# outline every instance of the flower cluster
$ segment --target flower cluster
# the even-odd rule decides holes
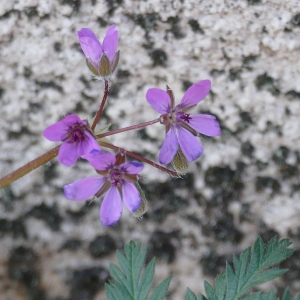
[[[167,86],[166,91],[156,88],[149,89],[146,94],[147,101],[160,115],[157,119],[125,128],[100,134],[95,134],[95,128],[101,116],[108,94],[108,83],[107,79],[115,70],[119,61],[119,51],[117,51],[118,35],[115,25],[111,25],[108,29],[102,44],[90,29],[84,28],[78,31],[78,38],[88,66],[94,75],[104,79],[105,85],[105,92],[98,112],[91,126],[87,120],[82,120],[76,115],[68,115],[62,120],[46,128],[44,132],[44,137],[51,141],[62,142],[59,149],[58,158],[59,162],[69,167],[75,164],[80,157],[88,161],[98,175],[74,181],[64,187],[64,194],[67,199],[75,201],[82,201],[92,198],[98,198],[103,197],[100,213],[100,218],[104,226],[114,225],[120,219],[123,209],[123,202],[129,211],[137,217],[142,216],[147,209],[145,197],[138,183],[139,174],[143,169],[143,163],[135,161],[126,162],[127,155],[151,165],[172,175],[185,172],[189,162],[197,160],[204,151],[198,137],[201,133],[211,137],[221,135],[220,126],[215,117],[207,114],[190,114],[191,110],[206,97],[210,90],[211,84],[209,80],[203,80],[194,84],[187,90],[179,104],[175,106],[175,100],[172,90]],[[164,125],[166,129],[166,136],[159,153],[158,158],[160,165],[134,153],[120,148],[102,139],[103,137],[130,130],[141,128],[158,122]],[[100,145],[118,152],[116,155],[101,150]],[[175,172],[162,166],[172,162]]]

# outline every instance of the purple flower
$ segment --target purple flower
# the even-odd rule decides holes
[[[110,75],[116,68],[118,64],[119,58],[119,51],[116,51],[117,46],[118,42],[118,31],[115,29],[116,25],[111,25],[108,29],[105,37],[103,41],[102,45],[94,33],[90,29],[86,28],[82,28],[78,33],[78,37],[82,50],[86,57],[87,64],[91,71],[97,76],[102,76],[104,77]]]
[[[71,166],[76,163],[77,159],[81,156],[85,154],[89,153],[94,149],[100,150],[100,147],[98,143],[90,130],[88,125],[86,121],[82,121],[77,115],[67,115],[63,120],[51,125],[44,130],[43,134],[45,138],[49,140],[54,142],[61,141],[63,142],[59,150],[58,159],[61,163],[67,166]]]
[[[135,185],[143,168],[143,164],[138,162],[125,162],[125,155],[120,153],[115,156],[108,152],[104,152],[93,150],[90,154],[84,155],[83,158],[87,159],[96,170],[103,177],[95,176],[79,180],[65,186],[64,191],[65,197],[70,200],[78,201],[82,201],[92,197],[100,197],[105,194],[100,211],[100,218],[104,226],[110,226],[115,224],[120,218],[122,214],[122,198],[129,212],[135,213],[140,208],[142,201],[141,195]]]
[[[161,123],[166,125],[166,137],[159,154],[159,162],[162,164],[169,164],[177,153],[182,153],[188,161],[193,161],[199,158],[203,152],[203,149],[201,144],[197,137],[200,133],[209,136],[216,136],[221,135],[220,127],[215,116],[204,114],[200,114],[192,115],[187,113],[206,97],[210,90],[211,84],[209,80],[204,80],[192,85],[186,92],[178,106],[175,106],[174,95],[167,85],[167,91],[156,88],[148,89],[146,96],[147,101],[155,110],[161,114]]]

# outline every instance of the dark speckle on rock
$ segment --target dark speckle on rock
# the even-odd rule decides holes
[[[285,281],[288,285],[292,281],[300,278],[300,249],[296,249],[292,256],[288,259],[282,262],[280,265],[281,268],[285,268],[289,270],[288,272],[283,275],[284,282]],[[296,238],[299,239],[299,237]]]
[[[23,73],[24,77],[29,78],[32,74],[32,72],[31,67],[27,66],[29,67],[24,67]]]
[[[18,199],[12,191],[10,186],[8,186],[4,188],[1,190],[0,204],[1,203],[6,211],[12,211],[14,207],[15,201]]]
[[[236,170],[232,170],[229,166],[221,167],[212,167],[207,170],[205,174],[205,182],[207,186],[213,189],[213,195],[212,199],[208,203],[214,206],[218,204],[221,205],[225,205],[229,201],[235,200],[239,198],[240,193],[244,186],[241,177],[244,168],[241,164],[241,166],[237,166]]]
[[[167,59],[168,59],[167,55],[165,51],[161,49],[155,49],[154,51],[150,52],[150,58],[151,58],[153,63],[153,67],[160,66],[165,67],[166,65]]]
[[[152,235],[149,240],[148,245],[149,243],[149,247],[148,257],[152,257],[154,256],[163,260],[167,262],[168,263],[170,263],[174,261],[176,256],[176,251],[180,246],[180,241],[179,232],[177,231],[165,232],[158,230],[152,234]]]
[[[35,7],[29,7],[24,10],[25,13],[29,20],[30,19],[34,17],[39,15],[38,14],[37,6],[33,6]]]
[[[49,181],[58,177],[57,168],[57,164],[56,162],[52,162],[52,163],[44,165],[43,167],[44,173],[44,180],[49,183]]]
[[[242,70],[237,68],[231,68],[229,71],[229,79],[232,81],[236,81],[234,80],[240,79],[240,75],[242,72]]]
[[[40,205],[32,207],[30,211],[27,214],[27,216],[33,217],[41,220],[45,222],[53,231],[58,231],[60,228],[60,224],[61,226],[62,219],[56,206],[54,205],[51,207],[49,207],[44,204],[40,204]]]
[[[258,233],[261,238],[266,242],[273,238],[274,236],[278,236],[278,232],[277,232],[271,228],[270,228],[262,221],[260,221],[259,226],[259,233]]]
[[[193,85],[193,83],[192,82],[187,80],[183,80],[182,83],[182,87],[183,91],[185,91]]]
[[[143,128],[139,130],[138,129],[137,133],[136,133],[139,138],[146,141],[155,142],[157,141],[157,139],[150,137],[147,133],[147,132],[145,128]]]
[[[101,17],[99,17],[98,16],[97,21],[101,28],[102,27],[107,27],[109,25],[107,21]],[[91,0],[94,2],[91,4],[95,5],[93,3],[95,2],[96,5],[96,1],[98,0]]]
[[[106,0],[106,2],[108,9],[108,15],[112,15],[117,8],[123,4],[123,0]]]
[[[188,22],[188,23],[193,31],[197,33],[204,34],[204,32],[202,28],[200,26],[197,20],[193,19],[190,19]]]
[[[107,270],[103,267],[99,266],[100,267],[91,267],[83,268],[79,270],[74,270],[72,278],[70,281],[70,299],[75,300],[88,300],[92,299],[99,290],[103,289],[105,283],[108,279],[109,274]]]
[[[247,0],[250,5],[254,5],[262,3],[261,2],[261,0]]]
[[[203,269],[203,273],[208,276],[212,276],[214,277],[221,273],[224,269],[226,264],[226,262],[231,258],[223,255],[218,255],[216,252],[210,251],[203,256],[200,261],[200,265],[201,265]]]
[[[299,175],[299,171],[297,167],[286,163],[282,163],[284,164],[281,164],[279,170],[283,179],[285,180],[286,179]]]
[[[231,214],[225,211],[223,211],[219,215],[219,212],[214,211],[214,213],[209,214],[210,219],[215,220],[212,222],[207,223],[209,224],[203,224],[202,227],[202,231],[205,236],[213,237],[221,241],[228,241],[236,243],[240,242],[243,236],[243,235],[240,230],[238,230],[235,226],[233,222],[233,218]]]
[[[131,74],[128,70],[118,69],[117,74],[117,78],[121,80],[128,79],[131,75]]]
[[[158,13],[145,13],[147,14],[128,15],[129,18],[133,20],[133,22],[143,28],[146,32],[147,35],[150,31],[151,31],[156,29],[157,25],[157,21],[160,20],[160,17]]]
[[[82,243],[79,239],[70,239],[66,241],[65,241],[61,247],[62,251],[63,250],[75,251],[79,249]]]
[[[167,19],[167,23],[171,24],[171,29],[169,30],[168,31],[172,33],[176,39],[180,39],[184,37],[185,36],[181,29],[179,25],[179,17],[177,16],[175,17],[170,17]]]
[[[61,42],[55,42],[53,45],[54,50],[57,52],[61,52],[62,50],[62,46]]]
[[[294,15],[291,21],[294,25],[299,26],[300,26],[300,13],[296,13],[298,14]]]
[[[278,181],[278,180],[268,176],[258,176],[256,179],[256,184],[255,182],[256,190],[256,191],[260,192],[264,190],[265,188],[269,188],[272,189],[273,192],[279,192],[281,187],[279,182]]]
[[[247,141],[243,143],[242,142],[241,148],[241,152],[245,155],[249,157],[252,157],[253,153],[255,149],[252,144],[248,141]]]
[[[81,0],[61,0],[61,3],[64,5],[69,5],[73,8],[73,12],[76,13],[80,10],[81,2]]]
[[[1,237],[5,235],[11,235],[15,238],[20,237],[27,238],[27,234],[25,225],[21,219],[12,220],[6,219],[2,218],[4,219],[0,219],[0,237]]]
[[[115,98],[117,98],[120,91],[120,84],[112,84],[109,90],[109,96]]]
[[[272,131],[276,132],[280,137],[282,134],[280,126],[275,124],[270,121],[267,121],[266,126],[267,124],[266,128],[266,132],[268,131],[272,132]]]
[[[265,169],[268,165],[268,163],[267,162],[263,162],[259,160],[257,160],[256,163],[256,165],[259,171],[261,171]]]
[[[285,95],[288,97],[286,98],[293,99],[300,99],[300,93],[295,91],[296,90],[290,90],[292,91],[288,91]]]
[[[210,75],[214,77],[217,77],[225,73],[225,71],[223,70],[212,69],[210,72]]]
[[[81,208],[77,211],[72,211],[68,210],[66,211],[75,222],[77,222],[84,216],[88,213],[96,206],[95,202],[87,201],[86,201]]]
[[[174,178],[164,183],[150,183],[146,184],[140,183],[143,190],[147,198],[152,200],[153,211],[149,211],[145,216],[145,219],[151,219],[160,222],[165,219],[168,214],[177,212],[178,210],[182,210],[187,207],[189,203],[188,199],[180,197],[176,194],[176,190],[181,190],[186,189],[189,194],[193,195],[195,191],[194,184],[194,174],[187,174],[184,179],[180,178]]]
[[[238,126],[238,131],[242,131],[248,128],[253,122],[252,123],[252,118],[250,113],[246,111],[243,111],[239,113],[239,114],[241,121]]]
[[[20,246],[12,250],[9,258],[7,270],[8,274],[11,279],[16,280],[23,283],[29,288],[34,288],[38,286],[40,279],[39,274],[36,269],[38,260],[37,254],[30,248],[24,246]]]
[[[42,300],[47,300],[48,298],[45,291],[40,287],[37,287],[30,289],[27,296],[27,299],[34,300],[39,300],[44,299]]]
[[[57,84],[53,81],[36,81],[36,84],[42,88],[42,89],[51,88],[56,90],[61,93],[63,93],[63,89],[62,86]]]
[[[280,146],[274,153],[272,157],[273,161],[278,165],[284,164],[290,152],[288,148],[284,146]]]
[[[258,56],[251,55],[249,56],[247,56],[243,58],[243,67],[249,70],[252,70],[252,66],[255,61],[256,61],[257,57]]]
[[[279,95],[280,93],[279,89],[276,86],[273,78],[266,73],[263,74],[258,76],[255,81],[255,84],[258,90],[267,90],[273,94],[275,96]]]
[[[89,251],[92,257],[97,258],[103,257],[108,255],[112,253],[116,250],[116,243],[114,239],[111,236],[107,235],[103,235],[101,236],[97,236],[89,245]]]

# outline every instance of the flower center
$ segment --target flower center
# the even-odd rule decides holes
[[[191,119],[190,114],[186,114],[184,113],[180,116],[180,120],[181,119],[185,122],[189,123],[189,122],[192,118]]]
[[[122,184],[123,174],[123,172],[118,168],[114,167],[114,168],[110,170],[109,174],[109,178],[111,182],[112,185],[117,186]]]
[[[78,125],[74,125],[76,126],[72,126],[69,130],[69,134],[68,135],[70,138],[68,142],[69,143],[77,143],[77,144],[83,141],[86,137],[85,130],[86,132],[86,126]]]

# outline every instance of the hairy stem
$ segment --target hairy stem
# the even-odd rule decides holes
[[[133,152],[128,151],[124,149],[113,145],[105,142],[100,141],[100,145],[104,147],[112,149],[116,151],[121,151],[125,153],[127,155],[134,158],[144,162],[162,171],[167,173],[173,177],[180,177],[180,175],[178,173],[168,169],[162,166],[157,164],[152,161],[145,158]]]
[[[0,179],[0,189],[4,188],[5,187],[20,178],[29,173],[40,166],[48,162],[57,156],[61,145],[60,145],[40,156],[23,166],[11,173],[4,177]]]
[[[102,114],[103,110],[105,106],[108,95],[109,87],[108,82],[109,81],[105,79],[105,85],[104,94],[101,102],[100,107],[98,111],[91,127],[91,129],[93,132]]]
[[[115,130],[108,132],[103,133],[96,136],[97,138],[101,138],[112,135],[127,131],[133,130],[145,127],[160,122],[160,120],[159,118],[154,120],[142,123],[127,127]]]

